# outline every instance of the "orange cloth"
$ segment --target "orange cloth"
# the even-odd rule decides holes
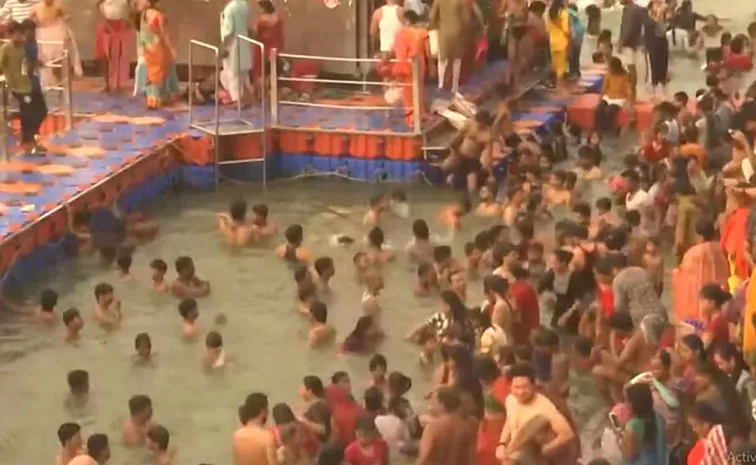
[[[154,85],[160,85],[165,82],[171,69],[171,65],[173,60],[172,51],[168,45],[164,35],[165,25],[165,15],[156,9],[152,8],[144,13],[145,17],[145,21],[144,25],[148,27],[150,32],[156,36],[156,40],[144,48],[143,52],[144,60],[146,65],[148,81]]]
[[[682,156],[690,158],[695,157],[701,167],[705,168],[707,160],[707,156],[706,151],[703,146],[697,143],[687,143],[680,146],[678,153]]]
[[[628,99],[630,96],[630,82],[627,74],[615,74],[608,72],[603,75],[603,85],[602,94],[608,98],[613,99]]]
[[[426,50],[428,45],[428,32],[424,29],[405,26],[398,31],[395,39],[394,48],[395,58],[400,61],[394,64],[393,75],[403,84],[412,84],[412,61],[415,57],[419,58],[420,105],[421,115],[424,110],[424,84],[427,66]],[[406,120],[409,127],[414,127],[414,111],[413,86],[403,86],[402,91]]]
[[[684,255],[679,267],[673,271],[672,281],[674,292],[674,310],[677,321],[682,321],[690,319],[707,322],[699,307],[699,291],[706,284],[714,282],[726,289],[729,276],[729,269],[726,257],[718,242],[704,242],[691,247]]]
[[[747,279],[749,275],[748,264],[745,255],[746,231],[749,213],[749,209],[741,207],[734,211],[726,221],[723,226],[721,234],[720,243],[725,253],[733,262],[736,275],[743,280]]]

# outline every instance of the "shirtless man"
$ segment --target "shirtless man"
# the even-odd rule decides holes
[[[232,465],[277,465],[277,460],[275,439],[271,432],[265,427],[268,414],[268,399],[266,395],[261,393],[253,393],[248,396],[244,404],[239,410],[239,415],[243,426],[234,433],[232,449],[233,458]]]
[[[83,453],[83,440],[81,436],[81,427],[76,423],[64,423],[58,428],[57,435],[62,447],[56,458],[56,465],[66,465],[75,457]]]
[[[122,439],[124,445],[130,447],[145,445],[146,433],[152,424],[151,421],[153,415],[153,411],[151,399],[145,395],[135,395],[128,402],[130,417],[124,422]]]
[[[277,225],[268,219],[269,209],[267,205],[262,203],[260,204],[255,204],[252,208],[253,215],[252,220],[252,224],[256,240],[266,239],[273,236],[277,233]]]
[[[478,111],[473,121],[469,121],[460,131],[452,146],[452,155],[445,159],[442,168],[449,174],[448,183],[454,184],[454,175],[465,176],[469,192],[478,192],[478,177],[482,167],[481,159],[487,159],[490,155],[490,148],[492,140],[491,127],[493,120],[490,114],[485,111]]]
[[[66,465],[106,465],[110,458],[111,454],[109,444],[108,436],[104,434],[92,434],[87,441],[86,453],[75,457]]]
[[[309,264],[312,260],[312,255],[309,250],[302,246],[304,233],[303,227],[299,224],[294,224],[287,227],[284,232],[286,243],[278,246],[274,251],[275,255],[284,260],[291,263],[300,263]]]
[[[96,300],[94,317],[98,324],[105,329],[116,329],[122,320],[121,301],[114,298],[114,288],[109,284],[105,283],[101,283],[95,286],[94,295]]]
[[[148,446],[154,453],[156,465],[171,465],[175,450],[171,452],[168,448],[170,440],[170,435],[167,429],[161,425],[153,425],[147,430],[146,437]]]
[[[228,213],[225,212],[218,214],[218,227],[225,242],[230,245],[237,246],[244,246],[255,240],[253,225],[246,219],[247,209],[247,203],[243,200],[236,200],[230,204]]]
[[[175,268],[178,276],[171,286],[171,291],[174,296],[180,298],[200,298],[208,296],[211,290],[209,282],[202,280],[196,276],[195,267],[192,258],[187,256],[181,256],[175,260]]]
[[[622,388],[637,373],[648,371],[648,364],[658,348],[658,344],[653,344],[640,328],[636,328],[628,313],[621,312],[612,314],[606,321],[609,328],[609,347],[600,352],[600,362],[592,370],[593,375],[606,385],[612,398],[616,403],[623,399]]]
[[[79,334],[84,325],[84,321],[81,317],[80,312],[75,308],[70,308],[63,313],[62,318],[66,329],[65,342],[71,342],[75,341],[79,338]]]
[[[440,414],[427,424],[422,435],[418,457],[415,463],[417,465],[474,465],[476,461],[475,453],[476,449],[476,426],[460,414],[461,399],[458,391],[451,387],[440,387],[433,397]]]
[[[45,326],[53,326],[57,321],[54,311],[58,301],[58,295],[53,289],[44,289],[40,294],[39,302],[36,306],[30,303],[25,303],[19,304],[10,300],[3,295],[0,295],[0,305],[4,306],[14,313],[22,315],[32,316],[41,324]]]
[[[220,333],[212,331],[206,335],[205,344],[206,349],[201,359],[202,364],[205,369],[210,370],[220,369],[224,367],[226,363],[225,353],[223,347],[223,339]]]
[[[316,347],[327,343],[333,340],[335,336],[335,331],[327,322],[328,310],[326,305],[321,302],[315,302],[310,306],[311,326],[308,332],[308,343],[310,347]]]
[[[386,196],[381,194],[371,197],[369,201],[369,208],[363,218],[362,222],[363,226],[369,227],[371,228],[379,225],[383,214],[389,206],[389,201]]]

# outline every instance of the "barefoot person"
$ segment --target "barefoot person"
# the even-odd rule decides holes
[[[97,4],[103,19],[96,29],[96,57],[102,61],[105,73],[105,92],[113,91],[117,92],[127,87],[129,80],[130,63],[132,59],[131,53],[133,36],[132,27],[130,20],[131,10],[129,0],[99,0]]]
[[[261,393],[253,393],[248,396],[244,404],[239,410],[239,415],[242,425],[233,435],[232,458],[232,465],[274,465],[278,464],[276,453],[276,445],[274,436],[265,426],[268,414],[268,399],[266,395]]]

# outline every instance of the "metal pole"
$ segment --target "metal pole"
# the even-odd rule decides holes
[[[279,122],[278,113],[278,92],[277,88],[278,74],[277,64],[278,54],[278,50],[275,48],[270,51],[270,60],[273,65],[271,66],[270,79],[270,94],[271,116],[271,122],[273,126],[278,126]]]
[[[262,158],[262,179],[264,192],[267,188],[267,160],[268,156],[267,147],[267,138],[268,134],[267,130],[266,105],[266,97],[265,99],[266,90],[264,85],[266,77],[266,57],[264,44],[260,43],[261,57],[261,80],[260,93],[261,103],[260,101],[261,114],[260,118],[262,131],[261,135],[262,139],[261,144]],[[271,64],[272,68],[276,68],[276,64],[275,62]]]
[[[420,74],[419,58],[415,56],[412,60],[412,71],[413,117],[414,135],[422,135],[422,101],[423,83]]]
[[[73,106],[72,73],[72,66],[70,53],[67,49],[64,53],[63,70],[63,83],[64,87],[63,92],[66,129],[70,131],[74,125]]]
[[[193,42],[189,41],[188,60],[188,79],[189,83],[188,104],[188,123],[190,127],[193,125],[193,113],[194,93],[193,70]]]
[[[243,84],[244,80],[242,79],[241,72],[241,44],[240,40],[237,35],[234,39],[236,47],[237,63],[236,69],[238,81],[238,96],[236,104],[237,108],[237,118],[240,122],[242,119],[242,104],[243,90],[244,88]]]
[[[215,110],[214,114],[215,118],[214,132],[215,136],[214,159],[215,189],[219,190],[220,175],[219,171],[220,151],[219,136],[220,138],[220,105],[217,97],[220,90],[219,86],[220,66],[220,53],[218,49],[216,49],[215,56],[215,77],[216,75],[215,84]]]

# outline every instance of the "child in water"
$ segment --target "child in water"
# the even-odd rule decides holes
[[[389,205],[389,202],[385,195],[380,195],[372,196],[369,201],[369,208],[367,212],[364,216],[362,222],[363,226],[372,227],[377,226],[380,222],[383,214]]]
[[[221,334],[215,331],[211,331],[206,336],[205,343],[206,351],[202,358],[202,365],[207,369],[212,370],[224,367],[226,362],[223,347],[223,340]]]
[[[335,267],[333,259],[330,257],[319,257],[314,262],[313,267],[316,273],[317,277],[315,284],[319,293],[324,294],[330,293],[329,282],[335,274]]]
[[[159,293],[167,293],[169,289],[167,284],[165,281],[165,275],[167,272],[167,263],[160,258],[153,260],[150,264],[150,268],[152,272],[152,284],[153,290]]]
[[[472,208],[469,196],[465,195],[460,197],[453,203],[445,208],[441,213],[440,221],[452,234],[461,230],[462,228],[462,218],[470,212]]]
[[[116,272],[119,278],[124,281],[130,281],[132,278],[130,271],[133,259],[130,251],[123,251],[118,254],[116,261],[117,270]]]
[[[171,465],[174,454],[168,450],[170,438],[170,434],[166,428],[160,425],[155,424],[155,425],[150,426],[146,433],[146,443],[148,447],[155,455],[155,463],[158,465]]]
[[[134,342],[136,353],[135,358],[135,362],[140,363],[147,363],[151,361],[154,354],[152,352],[152,346],[150,337],[148,333],[143,332],[138,334],[135,338]]]
[[[79,334],[84,325],[84,321],[81,316],[77,308],[70,308],[64,312],[62,316],[63,322],[66,328],[65,342],[71,342],[75,341],[79,338]]]
[[[211,290],[210,283],[199,278],[196,274],[194,262],[191,257],[185,256],[181,256],[175,260],[175,268],[178,276],[176,280],[172,283],[171,290],[174,295],[179,298],[200,298],[208,296]]]
[[[182,319],[181,331],[183,336],[188,339],[194,338],[198,332],[196,322],[199,316],[199,310],[197,302],[194,298],[185,298],[178,304],[178,311]]]

